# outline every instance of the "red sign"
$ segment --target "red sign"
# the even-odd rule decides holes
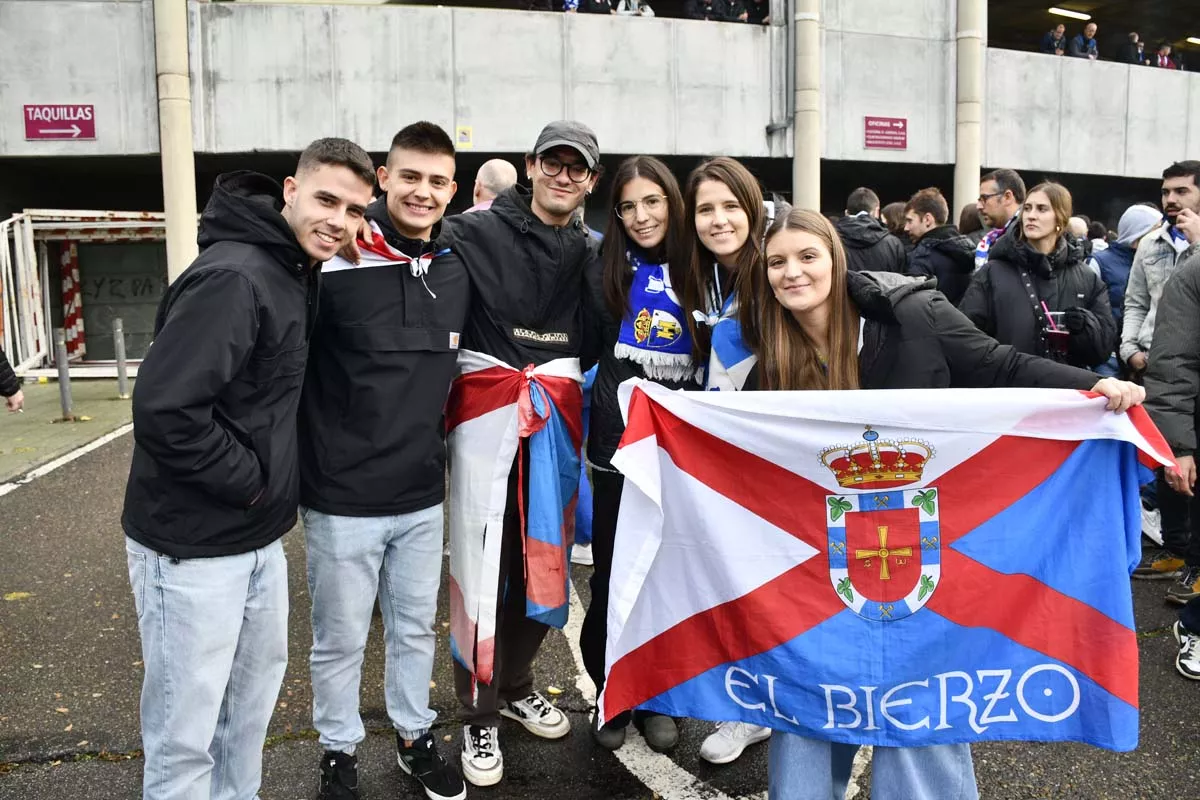
[[[865,116],[864,124],[865,147],[869,149],[891,149],[902,150],[907,149],[907,137],[908,127],[906,118],[896,118]]]
[[[94,140],[96,135],[94,105],[24,105],[25,140],[55,140],[59,139]]]

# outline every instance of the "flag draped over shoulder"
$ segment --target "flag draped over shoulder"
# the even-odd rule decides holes
[[[519,370],[489,356],[464,349],[458,356],[459,375],[452,385],[446,409],[450,473],[449,519],[451,548],[450,569],[451,647],[454,657],[484,683],[492,681],[502,536],[511,472],[528,488],[527,494],[517,492],[517,509],[506,509],[521,519],[528,617],[562,628],[567,618],[568,553],[572,544],[582,438],[582,375],[577,359],[561,359]]]
[[[636,706],[678,716],[745,721],[827,740],[888,746],[914,746],[1001,739],[1076,740],[1119,751],[1137,746],[1138,666],[1129,575],[1140,554],[1139,462],[1173,464],[1170,451],[1141,407],[1121,416],[1106,411],[1104,399],[1071,390],[1004,389],[829,392],[684,393],[630,380],[620,387],[628,428],[613,462],[625,475],[610,593],[605,691],[599,702],[604,719]]]

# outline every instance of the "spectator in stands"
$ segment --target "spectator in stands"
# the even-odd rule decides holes
[[[1118,55],[1117,60],[1122,63],[1131,64],[1145,64],[1144,44],[1140,39],[1139,33],[1134,32],[1128,33],[1128,41],[1122,44],[1118,50]]]
[[[1046,33],[1043,38],[1041,44],[1041,53],[1060,56],[1064,54],[1067,44],[1065,34],[1065,25],[1060,23],[1054,28]]]
[[[1095,38],[1098,28],[1097,23],[1089,22],[1085,27],[1082,33],[1076,35],[1070,42],[1068,54],[1073,57],[1095,60],[1098,58],[1098,52],[1097,43]]]
[[[1126,288],[1137,248],[1142,238],[1155,229],[1160,221],[1160,215],[1156,208],[1140,204],[1128,207],[1119,221],[1116,241],[1102,250],[1093,249],[1093,258],[1087,263],[1100,277],[1107,287],[1113,316],[1118,330],[1122,330]],[[1117,377],[1121,372],[1119,357],[1111,356],[1109,362],[1096,369],[1098,373],[1110,377]]]
[[[690,19],[699,19],[711,21],[723,21],[727,22],[744,21],[748,20],[748,15],[739,0],[685,0],[685,16]]]
[[[607,14],[614,14],[616,13],[611,4],[610,0],[564,0],[564,11],[568,13]]]
[[[615,14],[625,16],[655,17],[655,13],[649,4],[643,0],[617,0],[617,4],[615,8]]]
[[[1106,289],[1099,277],[1085,265],[1081,245],[1066,231],[1072,208],[1071,195],[1062,185],[1046,182],[1028,192],[1018,224],[996,242],[987,263],[975,275],[960,304],[960,310],[988,335],[1023,352],[1089,369],[1106,362],[1117,336]]]
[[[491,159],[483,164],[477,172],[472,198],[474,205],[468,209],[466,213],[484,210],[490,207],[494,198],[517,182],[517,173],[515,168],[509,161],[502,159]]]
[[[973,246],[977,246],[985,233],[984,223],[977,205],[972,202],[963,206],[960,212],[958,224],[958,232],[972,241]]]
[[[1025,200],[1025,184],[1017,172],[1007,169],[999,169],[985,175],[981,181],[977,208],[984,222],[992,229],[982,237],[976,249],[975,259],[977,270],[987,263],[990,247],[1007,231],[1019,214],[1021,207]]]
[[[848,198],[844,217],[835,223],[835,227],[846,249],[849,268],[854,271],[881,271],[903,273],[907,265],[907,255],[905,247],[895,236],[890,235],[890,228],[882,223],[879,196],[869,188],[861,187],[852,192]]]
[[[974,256],[975,244],[957,231],[954,225],[948,224],[949,210],[946,200],[937,188],[928,188],[915,193],[905,206],[905,230],[915,245],[909,257],[907,274],[937,278],[937,287],[955,306],[961,300],[974,272]]]
[[[748,16],[745,21],[751,24],[770,25],[770,4],[769,0],[746,0],[744,6]]]
[[[1172,45],[1165,41],[1159,44],[1157,53],[1150,61],[1151,66],[1174,70],[1179,68],[1172,56]]]

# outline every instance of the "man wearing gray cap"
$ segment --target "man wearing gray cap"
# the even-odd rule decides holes
[[[471,303],[460,344],[459,372],[445,410],[450,454],[451,628],[457,694],[463,706],[463,776],[475,786],[493,785],[503,778],[503,760],[498,739],[500,717],[508,717],[539,738],[558,739],[570,732],[569,719],[535,690],[531,666],[550,625],[561,627],[566,618],[566,583],[575,482],[578,478],[582,396],[581,358],[594,362],[596,346],[584,274],[599,267],[596,245],[576,215],[597,182],[600,168],[596,135],[582,123],[560,120],[544,127],[524,165],[532,189],[517,185],[500,192],[489,209],[447,219],[453,248],[465,265],[472,285]]]

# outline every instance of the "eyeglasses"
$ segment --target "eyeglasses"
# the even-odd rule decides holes
[[[990,199],[996,197],[1002,196],[1005,192],[996,192],[998,193],[982,194],[978,197],[978,202],[985,202]]]
[[[649,213],[655,213],[664,207],[668,198],[664,195],[649,195],[639,200],[633,201],[625,201],[617,204],[614,209],[618,217],[625,221],[636,217],[636,211],[639,204]]]
[[[582,183],[590,176],[591,170],[583,163],[565,164],[554,157],[540,157],[539,162],[542,173],[548,177],[556,177],[566,168],[569,179],[576,183]]]

